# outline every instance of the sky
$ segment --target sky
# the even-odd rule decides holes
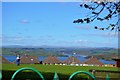
[[[73,21],[79,18],[83,18],[87,16],[86,15],[90,13],[88,10],[79,7],[80,2],[3,2],[2,5],[2,33],[0,37],[0,38],[2,41],[2,46],[18,45],[25,46],[49,46],[76,47],[114,47],[114,48],[118,47],[118,35],[116,32],[96,30],[94,28],[95,25],[102,27],[106,27],[110,23],[116,22],[117,18],[115,18],[110,21],[106,21],[100,22],[96,20],[93,23],[87,24],[84,23],[82,24],[73,23]],[[103,16],[105,13],[107,12],[103,12]]]

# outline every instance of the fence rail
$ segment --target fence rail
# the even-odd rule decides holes
[[[25,70],[30,70],[34,72],[43,80],[45,80],[44,76],[37,70],[33,68],[22,68],[20,69],[19,69],[15,72],[14,73],[11,78],[11,80],[14,80],[15,76],[19,73]],[[84,74],[88,76],[94,80],[97,80],[95,76],[89,72],[83,71],[76,71],[78,72],[73,72],[75,73],[71,74],[68,80],[72,80],[72,78],[78,74]],[[59,80],[59,77],[56,71],[54,74],[53,80]],[[106,76],[106,80],[110,80],[109,77],[108,73]]]
[[[120,71],[111,71],[111,70],[89,70],[89,72],[91,72],[97,78],[97,80],[99,80],[100,79],[100,80],[103,80],[103,79],[101,79],[101,77],[104,78],[106,77],[106,80],[107,80],[108,77],[109,77],[110,80],[120,80]],[[102,77],[101,74],[102,74]],[[107,74],[107,75],[106,74]],[[109,76],[108,76],[109,75]]]

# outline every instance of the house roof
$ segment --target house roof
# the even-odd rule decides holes
[[[104,64],[97,59],[98,58],[92,57],[88,59],[83,63],[88,64],[94,64],[98,65],[102,65]]]
[[[67,58],[63,63],[68,64],[78,64],[83,63],[79,61],[81,60],[79,60],[75,57],[73,56],[71,56]]]
[[[58,64],[63,62],[61,61],[57,58],[54,56],[48,56],[44,61],[43,59],[43,63],[52,64],[56,64],[54,63]]]
[[[25,55],[26,56],[22,56],[20,59],[20,63],[23,64],[32,64],[39,63],[38,57],[37,56],[33,56]]]

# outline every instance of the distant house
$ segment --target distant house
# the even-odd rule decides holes
[[[92,56],[91,58],[87,59],[84,63],[84,65],[93,66],[102,66],[104,64],[101,62],[96,58]]]
[[[61,62],[59,59],[54,56],[48,56],[45,60],[44,59],[42,63],[45,64],[62,64],[62,60]]]
[[[64,62],[63,60],[63,64],[72,65],[78,65],[83,63],[79,61],[81,60],[79,60],[75,57],[73,56],[68,57]]]
[[[24,56],[22,56],[20,60],[20,63],[23,64],[38,64],[39,62],[38,57],[34,56],[26,55]]]
[[[5,58],[2,56],[0,56],[0,61],[2,59],[2,62],[4,64],[10,64],[12,62],[10,62]],[[0,63],[1,63],[1,62],[0,62]]]
[[[120,67],[120,58],[114,58],[116,59],[112,59],[116,61],[116,67]]]

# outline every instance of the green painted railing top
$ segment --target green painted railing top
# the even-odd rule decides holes
[[[32,70],[32,71],[37,73],[40,77],[42,80],[45,80],[43,76],[40,72],[33,68],[22,68],[18,70],[12,75],[12,76],[11,80],[14,80],[15,77],[18,73],[23,71],[24,70]]]
[[[0,70],[0,80],[2,79],[2,74]]]
[[[108,74],[106,76],[106,80],[110,80]]]
[[[32,70],[32,71],[37,73],[42,80],[46,80],[45,79],[41,73],[35,69],[33,68],[22,68],[18,70],[12,75],[12,76],[11,80],[14,80],[15,76],[19,73],[25,70]],[[78,71],[76,72],[75,72],[70,76],[68,80],[71,80],[75,75],[80,74],[85,74],[92,78],[94,80],[96,80],[96,78],[94,77],[95,76],[90,73],[85,71]],[[55,73],[53,79],[54,80],[59,80],[59,77],[55,71]],[[110,80],[108,74],[106,76],[106,80]],[[0,76],[1,79],[2,77],[2,75],[0,71],[1,78]]]
[[[92,78],[93,80],[97,80],[96,79],[91,73],[84,71],[78,71],[76,72],[75,72],[70,76],[68,80],[69,80],[73,79],[71,78],[78,74],[86,74]]]
[[[56,72],[55,72],[53,80],[59,80],[59,78]]]

